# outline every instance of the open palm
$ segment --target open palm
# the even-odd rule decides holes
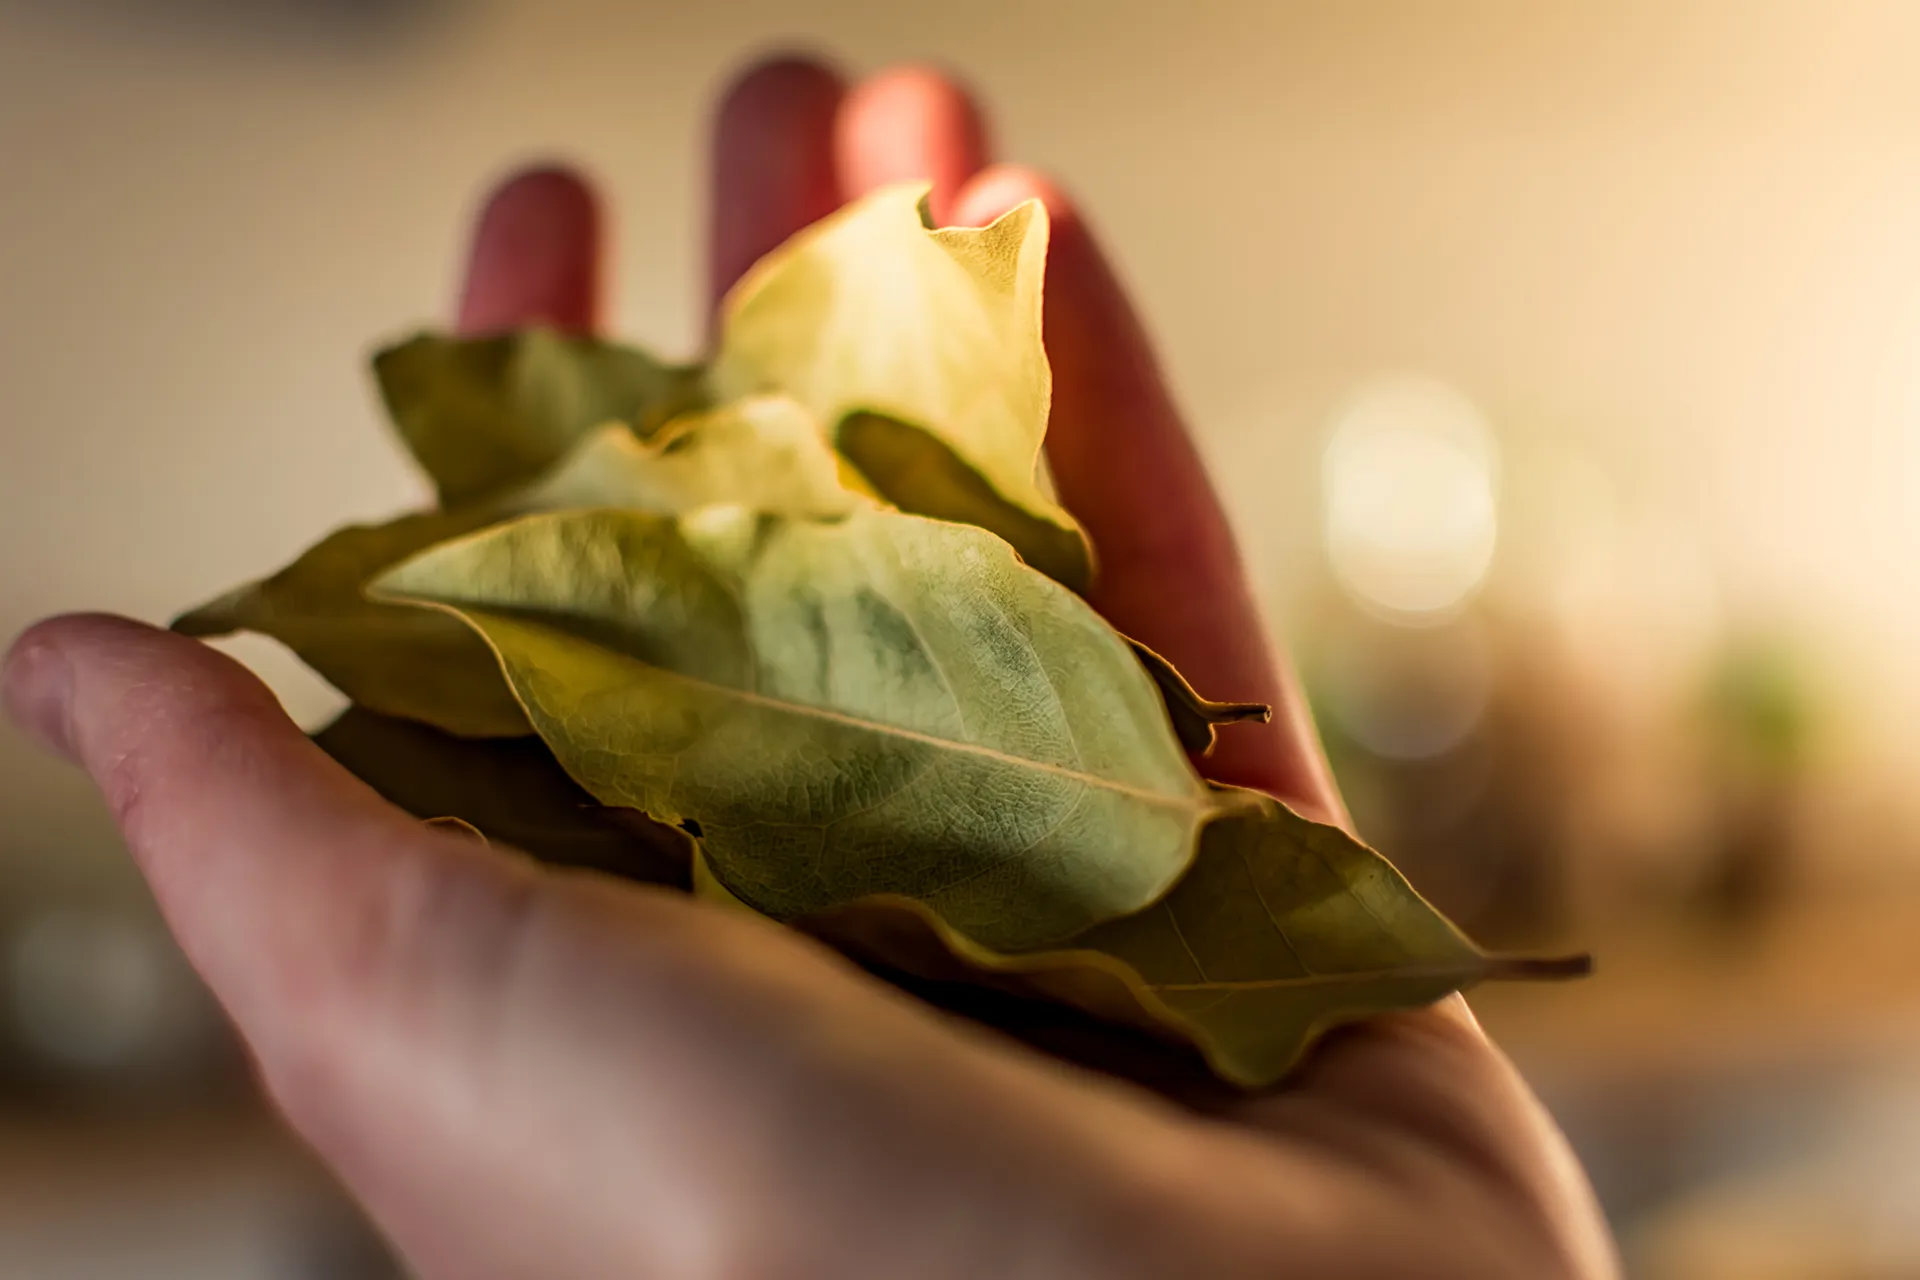
[[[659,890],[539,868],[519,856],[425,828],[374,795],[312,746],[247,671],[198,644],[121,619],[70,616],[38,624],[9,653],[3,687],[14,715],[95,776],[183,946],[241,1031],[272,1098],[425,1278],[667,1277],[1602,1277],[1616,1266],[1585,1181],[1544,1112],[1457,999],[1335,1034],[1281,1091],[1196,1104],[1057,1059],[899,993],[795,934]],[[846,199],[889,181],[930,178],[941,219],[977,225],[1036,195],[1053,213],[1045,324],[1056,389],[1047,451],[1062,501],[1083,521],[1103,557],[1094,603],[1118,627],[1171,657],[1203,690],[1275,704],[1274,723],[1228,734],[1209,772],[1338,822],[1343,812],[1297,695],[1261,630],[1226,523],[1125,299],[1073,206],[1034,173],[989,165],[983,128],[966,95],[932,72],[895,70],[848,89],[826,68],[788,60],[759,66],[734,85],[718,116],[711,285],[715,298],[763,252]],[[475,333],[541,321],[585,331],[597,322],[600,225],[595,199],[577,177],[551,170],[522,174],[495,193],[477,231],[460,324]]]

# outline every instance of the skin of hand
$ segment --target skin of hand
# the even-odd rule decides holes
[[[4,669],[4,699],[18,723],[93,775],[185,951],[237,1026],[273,1101],[420,1274],[430,1280],[641,1277],[1403,1277],[1539,1280],[1616,1275],[1613,1249],[1582,1173],[1543,1109],[1457,999],[1335,1033],[1283,1089],[1198,1110],[1113,1076],[1074,1067],[899,993],[793,932],[642,886],[539,868],[516,854],[424,827],[383,802],[313,747],[248,671],[198,643],[110,616],[69,616],[38,623],[13,645]],[[1263,635],[1228,528],[1135,317],[1080,214],[1044,177],[988,162],[986,132],[973,102],[937,72],[898,68],[850,87],[819,63],[786,58],[753,67],[727,92],[717,125],[711,287],[716,299],[756,257],[845,199],[889,181],[932,178],[941,219],[976,225],[1033,196],[1053,214],[1045,322],[1056,387],[1048,451],[1059,489],[1103,553],[1095,604],[1121,629],[1170,656],[1203,691],[1272,702],[1273,724],[1228,730],[1208,771],[1337,822],[1345,817],[1296,689]],[[598,321],[601,215],[591,190],[567,171],[539,169],[505,182],[479,219],[459,322],[470,333],[539,321],[587,331]]]

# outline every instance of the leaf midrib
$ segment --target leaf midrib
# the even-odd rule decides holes
[[[1396,968],[1319,973],[1272,979],[1240,981],[1213,981],[1193,983],[1143,983],[1148,989],[1157,992],[1248,992],[1295,989],[1395,980],[1444,979],[1475,976],[1485,972],[1489,966],[1485,958],[1476,955],[1446,963],[1404,966]]]
[[[965,742],[801,702],[795,702],[697,677],[646,662],[630,654],[603,649],[619,660],[642,668],[659,677],[759,707],[993,761],[1014,768],[1047,774],[1137,800],[1151,806],[1208,816],[1231,811],[1195,778],[1190,793],[1184,796],[1169,795],[1085,771],[1017,755],[977,743]],[[562,629],[488,608],[424,600],[419,601],[457,616],[487,617],[574,638]]]

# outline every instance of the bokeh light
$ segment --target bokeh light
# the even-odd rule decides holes
[[[1339,409],[1323,459],[1326,548],[1338,580],[1363,606],[1396,620],[1416,624],[1442,620],[1456,611],[1479,588],[1492,563],[1497,531],[1497,447],[1481,413],[1462,394],[1443,384],[1407,374],[1371,380]]]

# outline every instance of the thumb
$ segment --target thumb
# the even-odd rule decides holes
[[[198,643],[117,618],[66,617],[36,625],[13,646],[0,680],[11,713],[97,781],[176,936],[251,1050],[268,1093],[422,1275],[477,1280],[653,1274],[955,1274],[981,1242],[955,1203],[977,1201],[1003,1241],[1072,1236],[1090,1250],[1107,1238],[1089,1181],[1117,1196],[1183,1132],[1166,1114],[958,1030],[791,933],[746,916],[595,876],[542,871],[519,855],[424,827],[383,802],[307,740],[244,668]]]

